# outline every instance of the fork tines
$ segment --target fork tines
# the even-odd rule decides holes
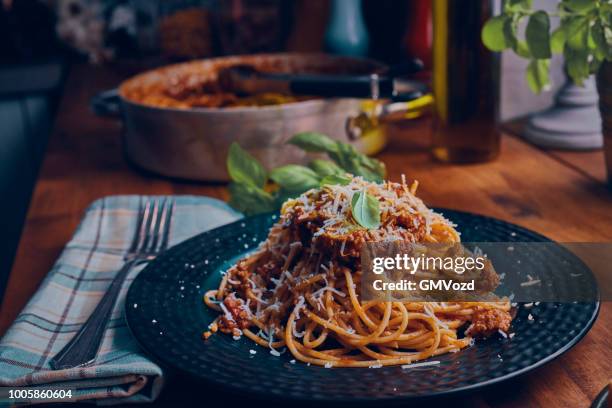
[[[171,221],[174,205],[174,200],[166,197],[146,201],[143,206],[142,202],[134,239],[130,248],[129,252],[133,253],[150,254],[155,254],[167,248]]]

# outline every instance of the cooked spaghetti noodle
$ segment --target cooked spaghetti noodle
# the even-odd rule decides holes
[[[374,367],[411,364],[415,361],[450,352],[456,352],[470,345],[474,337],[490,335],[498,331],[507,332],[511,321],[509,301],[503,300],[492,302],[385,302],[360,300],[359,287],[361,277],[360,250],[363,243],[399,239],[411,242],[460,242],[460,236],[451,222],[428,208],[415,195],[417,184],[386,182],[382,184],[370,183],[355,177],[347,186],[331,185],[311,190],[283,205],[280,219],[271,229],[267,239],[256,252],[240,261],[226,272],[218,289],[207,292],[204,297],[205,305],[222,313],[210,326],[212,332],[219,330],[237,338],[244,335],[278,356],[280,348],[286,347],[297,360],[327,367]],[[364,190],[379,201],[382,221],[377,229],[364,229],[353,220],[350,205],[353,193]],[[462,338],[460,329],[470,323]]]

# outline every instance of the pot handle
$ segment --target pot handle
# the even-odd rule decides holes
[[[90,101],[90,106],[93,112],[99,116],[119,118],[121,115],[121,100],[118,89],[114,88],[115,89],[106,90],[99,93],[92,97]]]

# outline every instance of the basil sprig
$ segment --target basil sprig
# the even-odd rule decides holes
[[[320,186],[322,187],[326,185],[348,185],[351,181],[351,177],[347,176],[348,175],[336,174],[332,174],[324,177],[323,178],[320,182]]]
[[[249,215],[277,210],[288,198],[293,198],[310,189],[325,185],[345,185],[351,182],[351,175],[361,176],[368,181],[381,182],[386,174],[384,164],[357,151],[352,145],[334,140],[322,134],[314,132],[305,132],[294,135],[288,142],[308,152],[325,153],[332,160],[314,159],[307,166],[291,164],[272,169],[268,174],[259,161],[235,143],[230,146],[227,162],[227,169],[232,181],[230,185],[230,204],[236,209]]]
[[[359,191],[353,194],[351,202],[351,210],[353,218],[358,224],[367,229],[377,229],[380,225],[381,217],[379,201],[373,196],[364,191]]]
[[[325,153],[343,170],[356,176],[360,176],[369,181],[378,182],[382,182],[386,171],[383,163],[358,152],[353,145],[333,140],[326,136],[319,133],[311,132],[295,134],[288,142],[310,152],[314,152]]]
[[[608,0],[560,0],[557,13],[548,13],[541,10],[533,11],[531,0],[509,0],[504,2],[504,9],[501,15],[491,18],[484,26],[482,32],[482,42],[493,51],[502,51],[511,48],[517,55],[530,60],[526,72],[527,83],[534,93],[538,93],[550,87],[549,71],[552,53],[563,53],[568,74],[576,84],[580,84],[590,75],[597,72],[603,60],[612,61],[612,2]],[[551,33],[550,16],[560,17],[560,26]],[[527,22],[524,39],[518,38],[519,24],[526,18]]]

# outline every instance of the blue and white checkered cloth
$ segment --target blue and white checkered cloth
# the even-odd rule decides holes
[[[92,400],[102,404],[152,401],[159,395],[164,383],[164,371],[143,354],[130,334],[124,319],[124,298],[130,283],[142,268],[133,270],[125,283],[103,339],[96,361],[88,367],[58,370],[52,370],[48,362],[72,338],[94,309],[123,263],[123,256],[133,237],[140,200],[148,197],[134,196],[113,196],[98,200],[89,207],[75,234],[46,278],[0,342],[0,386],[63,387],[74,389],[72,400]],[[204,231],[239,219],[242,215],[221,201],[206,197],[176,196],[169,241],[175,244]]]

